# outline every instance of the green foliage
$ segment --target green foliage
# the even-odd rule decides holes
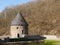
[[[52,40],[46,40],[45,43],[41,44],[42,45],[60,45],[60,41]]]

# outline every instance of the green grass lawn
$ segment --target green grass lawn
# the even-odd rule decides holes
[[[60,45],[60,41],[50,40],[44,40],[46,41],[42,44],[37,44],[40,45]]]
[[[44,43],[40,44],[31,44],[34,45],[60,45],[60,41],[52,40],[45,40]]]

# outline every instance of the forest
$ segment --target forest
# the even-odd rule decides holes
[[[9,35],[10,31],[11,21],[14,19],[18,12],[21,12],[28,24],[29,24],[28,29],[28,34],[31,35],[60,35],[60,0],[38,0],[36,1],[28,2],[28,3],[20,5],[10,6],[12,7],[7,7],[1,12],[0,13],[0,35]]]

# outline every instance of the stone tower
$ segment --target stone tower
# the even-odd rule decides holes
[[[25,36],[28,35],[28,25],[21,13],[18,13],[16,17],[12,20],[11,25],[11,31],[10,29],[11,38],[20,38]]]

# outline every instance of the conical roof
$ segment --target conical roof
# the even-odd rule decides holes
[[[27,26],[28,25],[21,13],[22,12],[18,13],[16,17],[12,20],[11,25],[14,26]]]

